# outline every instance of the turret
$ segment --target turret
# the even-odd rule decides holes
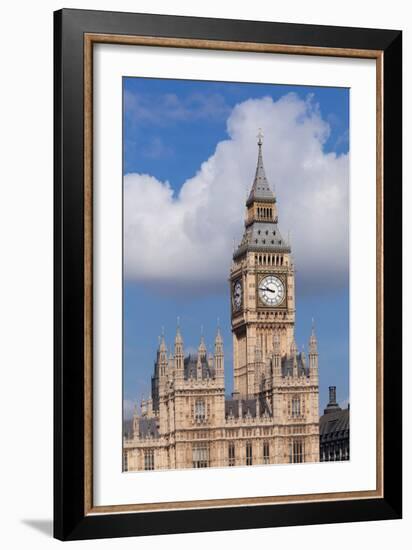
[[[317,340],[315,330],[314,320],[312,318],[312,328],[311,335],[309,341],[309,372],[311,377],[318,377],[318,357]]]
[[[174,359],[175,375],[180,378],[184,377],[183,376],[184,366],[184,348],[183,339],[180,331],[179,320],[178,321],[175,339],[174,346]]]
[[[311,355],[317,354],[317,340],[315,332],[315,328],[314,319],[312,319],[312,326],[311,335],[309,341],[309,354],[313,354]]]
[[[204,339],[203,332],[201,335],[200,343],[198,349],[198,355],[203,359],[205,359],[207,354],[207,351]]]
[[[158,356],[159,372],[160,378],[161,378],[166,375],[168,363],[167,349],[165,341],[164,334],[163,330],[162,329],[162,334],[160,340],[158,352]]]
[[[205,360],[206,362],[207,355],[207,351],[204,339],[203,333],[203,329],[202,328],[200,343],[198,348],[197,369],[197,377],[198,379],[202,379],[202,365]]]
[[[217,376],[221,375],[222,376],[224,372],[224,357],[223,344],[223,340],[221,335],[219,326],[218,326],[216,335],[215,339],[214,354],[214,363],[216,374]]]

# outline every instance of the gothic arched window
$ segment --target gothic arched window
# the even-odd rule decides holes
[[[199,422],[204,422],[204,421],[206,417],[206,409],[204,400],[200,399],[197,399],[195,403],[195,421],[201,423]]]
[[[300,416],[301,412],[301,402],[299,397],[293,397],[292,400],[292,404],[291,408],[292,412],[292,417],[296,417]]]
[[[249,466],[253,464],[253,457],[252,444],[251,442],[247,442],[246,445],[246,465],[250,465]]]
[[[270,460],[269,443],[268,441],[264,441],[263,444],[263,463],[265,464],[269,464]]]

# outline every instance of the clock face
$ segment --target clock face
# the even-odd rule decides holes
[[[284,300],[285,294],[285,288],[283,282],[277,277],[273,275],[270,275],[265,277],[260,281],[259,286],[259,294],[260,298],[265,305],[269,306],[274,307],[278,305]]]
[[[237,280],[233,286],[233,308],[238,311],[241,307],[242,303],[242,289],[241,280]]]

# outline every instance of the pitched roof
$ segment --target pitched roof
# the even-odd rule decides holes
[[[275,196],[271,188],[267,179],[265,171],[263,162],[262,149],[262,143],[260,140],[258,143],[258,158],[255,176],[253,184],[246,204],[248,205],[257,200],[262,201],[266,201],[275,202]]]
[[[234,259],[249,250],[265,252],[280,252],[291,253],[290,244],[283,238],[278,227],[277,219],[272,221],[262,221],[254,220],[253,223],[247,224],[241,241],[233,256]],[[258,146],[258,157],[256,171],[252,187],[248,198],[246,204],[248,206],[255,201],[267,202],[272,203],[276,202],[275,195],[271,188],[267,179],[263,163],[262,148],[262,144],[261,137],[259,137]]]
[[[326,439],[331,440],[344,437],[349,435],[350,417],[349,408],[338,410],[334,412],[330,412],[320,417],[319,422],[319,432],[322,440]]]
[[[192,378],[197,379],[197,370],[198,354],[189,354],[184,360],[184,379]],[[201,379],[210,378],[214,378],[215,374],[215,369],[210,365],[206,356],[201,357]]]
[[[233,257],[235,257],[241,254],[246,250],[252,250],[266,252],[290,252],[290,247],[289,245],[282,236],[276,223],[274,222],[258,222],[256,221],[245,229],[242,240]]]

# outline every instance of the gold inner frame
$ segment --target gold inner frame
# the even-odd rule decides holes
[[[277,504],[322,501],[351,500],[383,498],[383,328],[383,138],[383,51],[354,49],[222,41],[125,35],[85,33],[84,38],[84,301],[84,454],[84,515],[94,514],[161,511],[181,509],[190,509]],[[376,59],[376,310],[377,314],[376,351],[376,490],[332,493],[321,493],[279,496],[255,497],[117,505],[94,506],[93,501],[93,47],[94,43],[101,43],[214,50],[343,57]]]

